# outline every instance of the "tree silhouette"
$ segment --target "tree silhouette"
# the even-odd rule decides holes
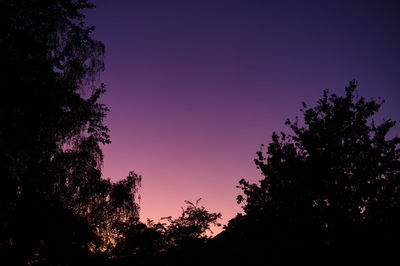
[[[221,218],[221,213],[211,213],[202,206],[197,206],[201,199],[200,197],[195,203],[185,200],[186,207],[182,208],[182,212],[181,216],[175,219],[171,217],[165,217],[163,220],[167,222],[162,224],[165,236],[168,242],[168,247],[164,261],[169,265],[186,265],[189,263],[194,264],[201,263],[206,251],[206,246],[211,238],[207,233],[211,232],[211,225],[220,226],[217,220]]]
[[[190,242],[200,240],[204,241],[208,239],[207,231],[211,231],[210,226],[213,224],[217,226],[221,225],[217,222],[221,217],[221,213],[210,213],[206,210],[204,206],[197,206],[201,198],[194,203],[184,200],[187,205],[185,209],[182,208],[182,212],[181,216],[173,220],[172,217],[166,217],[162,219],[167,221],[165,229],[168,237],[172,242],[174,246],[181,246],[186,245]]]
[[[180,217],[174,219],[170,216],[161,218],[156,224],[153,220],[148,220],[147,225],[140,223],[132,224],[123,237],[115,249],[115,257],[124,264],[133,263],[141,265],[160,265],[161,263],[165,265],[185,265],[190,261],[192,256],[198,256],[200,251],[211,238],[207,233],[211,231],[211,225],[220,226],[217,220],[221,218],[221,213],[211,213],[202,206],[198,206],[200,199],[195,202],[185,201],[186,207],[182,209],[182,213]]]
[[[108,128],[102,123],[108,108],[97,101],[106,88],[97,82],[97,75],[105,68],[102,59],[105,47],[102,43],[91,38],[93,27],[86,26],[81,9],[94,7],[85,0],[24,0],[14,1],[0,0],[0,59],[2,88],[5,92],[0,100],[0,256],[17,264],[73,264],[82,263],[96,251],[118,238],[131,222],[138,218],[138,206],[134,201],[141,178],[132,172],[126,179],[115,184],[101,178],[102,152],[99,145],[109,143]]]
[[[395,257],[395,251],[399,246],[397,240],[399,236],[400,178],[400,164],[399,137],[389,138],[388,131],[396,125],[390,118],[377,126],[372,116],[380,109],[383,102],[368,101],[356,94],[357,81],[352,81],[346,89],[346,93],[343,97],[332,94],[325,90],[322,98],[314,108],[308,108],[304,102],[302,112],[304,118],[302,122],[296,117],[295,121],[285,122],[294,131],[292,135],[274,133],[265,154],[262,149],[257,153],[258,158],[254,160],[264,177],[258,184],[252,184],[242,179],[239,186],[245,195],[238,196],[238,202],[245,202],[244,209],[246,215],[240,215],[230,221],[226,231],[221,237],[225,243],[230,239],[235,241],[240,232],[247,248],[243,252],[253,259],[262,259],[271,263],[306,262],[319,262],[323,264],[335,261],[344,263],[352,261],[356,263],[376,261],[381,262]],[[258,251],[258,255],[250,256],[249,248]]]

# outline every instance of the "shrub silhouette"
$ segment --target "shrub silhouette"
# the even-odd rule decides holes
[[[264,177],[257,185],[241,179],[239,186],[245,195],[238,195],[238,202],[244,202],[245,215],[239,215],[230,221],[225,232],[218,238],[229,245],[228,239],[245,246],[244,250],[238,250],[238,254],[244,254],[254,261],[259,260],[276,264],[307,262],[326,264],[332,262],[370,262],[374,260],[381,263],[395,257],[395,251],[399,246],[397,240],[399,236],[400,178],[399,137],[389,138],[387,133],[397,123],[388,119],[377,125],[373,119],[374,114],[379,110],[383,102],[368,101],[356,94],[357,81],[352,81],[346,89],[345,96],[338,96],[325,90],[316,107],[309,108],[304,102],[302,112],[304,120],[302,122],[297,118],[293,121],[287,120],[286,124],[291,128],[293,134],[273,133],[272,140],[266,151],[260,150],[255,162]],[[228,254],[236,249],[232,244]],[[237,240],[241,235],[242,241]]]
[[[135,263],[141,265],[160,265],[161,263],[165,265],[183,265],[192,259],[191,257],[198,254],[199,250],[203,249],[206,244],[212,238],[206,234],[211,230],[211,225],[220,226],[217,220],[221,218],[221,213],[211,213],[206,210],[204,206],[198,206],[200,199],[198,199],[195,204],[189,201],[185,201],[186,207],[182,209],[182,213],[180,217],[174,219],[171,217],[164,217],[157,223],[149,219],[146,225],[142,223],[134,224],[128,229],[122,239],[123,239],[115,249],[117,253],[115,256],[120,263],[124,264]]]

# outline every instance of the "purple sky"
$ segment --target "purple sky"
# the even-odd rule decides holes
[[[108,91],[101,101],[112,109],[105,122],[111,130],[112,143],[104,148],[105,158],[103,174],[115,180],[125,177],[131,169],[142,175],[141,202],[141,217],[144,222],[146,218],[158,219],[164,216],[179,216],[184,199],[194,201],[201,196],[201,202],[208,210],[222,212],[225,223],[241,210],[234,200],[240,191],[234,187],[242,177],[255,182],[262,177],[254,166],[253,159],[262,142],[267,144],[273,131],[288,130],[283,124],[286,119],[299,115],[301,100],[313,105],[321,96],[324,88],[342,95],[345,87],[351,79],[358,79],[360,94],[367,97],[381,96],[386,102],[381,113],[383,117],[400,120],[400,1],[233,1],[204,0],[168,1],[124,1],[94,0],[97,8],[86,12],[88,23],[96,26],[94,37],[106,44],[105,62],[106,70],[101,76],[101,81],[106,83]]]

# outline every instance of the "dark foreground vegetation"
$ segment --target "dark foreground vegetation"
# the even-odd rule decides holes
[[[92,6],[85,1],[59,0],[0,0],[0,54],[2,96],[0,102],[0,259],[8,265],[268,265],[305,263],[322,265],[338,263],[344,264],[387,263],[392,260],[398,261],[397,253],[400,247],[400,166],[399,137],[389,138],[387,133],[396,125],[393,120],[385,120],[377,125],[372,118],[383,102],[369,101],[357,95],[356,82],[352,80],[341,97],[324,90],[322,98],[314,108],[303,105],[302,118],[287,122],[292,134],[273,134],[271,144],[257,152],[256,165],[265,177],[256,185],[241,179],[239,186],[244,193],[236,199],[243,204],[244,212],[231,220],[222,233],[213,238],[206,236],[212,224],[217,225],[221,214],[209,212],[197,202],[187,202],[179,218],[167,217],[158,222],[149,221],[145,224],[139,221],[137,198],[141,177],[133,172],[117,183],[101,177],[102,152],[99,145],[110,143],[107,127],[102,123],[108,109],[97,101],[105,89],[104,84],[97,84],[97,76],[103,69],[104,44],[91,38],[92,28],[85,25],[81,10]]]

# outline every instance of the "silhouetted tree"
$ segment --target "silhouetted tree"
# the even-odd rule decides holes
[[[389,258],[394,258],[395,252],[400,246],[397,241],[400,236],[399,225],[400,219],[400,162],[399,137],[389,138],[387,133],[396,123],[388,119],[377,125],[372,117],[379,110],[383,102],[368,101],[356,94],[356,82],[352,81],[346,89],[346,96],[338,96],[325,90],[322,98],[314,108],[308,108],[304,102],[302,111],[305,121],[294,120],[285,122],[294,131],[292,135],[274,133],[266,153],[260,150],[255,163],[265,177],[257,184],[251,184],[243,179],[239,182],[244,194],[238,197],[239,202],[245,202],[244,209],[246,215],[239,215],[229,222],[226,232],[219,237],[229,245],[227,238],[236,243],[239,235],[246,248],[240,252],[254,261],[255,258],[274,263],[301,262],[319,262],[323,264],[334,261],[359,263],[374,259],[378,262],[382,262]],[[232,243],[231,251],[236,249]]]
[[[48,264],[74,264],[78,260],[84,264],[82,253],[88,256],[111,241],[108,233],[115,239],[138,217],[138,206],[134,200],[141,178],[132,172],[126,179],[115,184],[101,178],[101,168],[103,157],[99,144],[110,143],[107,127],[102,123],[108,108],[97,101],[105,90],[104,84],[97,84],[97,76],[104,68],[102,57],[105,49],[102,43],[91,38],[93,27],[86,26],[81,9],[94,7],[85,0],[20,0],[16,1],[0,0],[0,74],[3,94],[0,101],[0,256],[21,265],[27,263]]]
[[[193,255],[199,256],[201,250],[210,238],[211,228],[212,225],[219,226],[218,219],[222,218],[220,213],[211,213],[202,206],[198,206],[200,199],[198,199],[195,204],[189,201],[185,201],[186,207],[182,209],[182,215],[174,220],[171,216],[162,218],[158,223],[148,219],[147,225],[140,223],[132,224],[123,237],[115,249],[115,256],[118,261],[126,263],[131,262],[141,265],[160,265],[161,263],[165,265],[186,265]]]
[[[221,218],[221,213],[211,213],[206,210],[204,206],[198,206],[198,204],[201,199],[198,199],[195,203],[185,200],[185,202],[187,205],[185,209],[182,208],[182,212],[181,216],[173,220],[172,217],[161,218],[168,222],[164,224],[166,233],[171,242],[175,246],[181,246],[186,245],[190,242],[199,240],[204,241],[208,239],[207,233],[209,230],[212,234],[211,225],[221,226],[217,221]]]
[[[132,170],[127,177],[113,184],[109,179],[103,179],[90,184],[92,191],[87,192],[90,199],[83,202],[79,207],[84,207],[84,210],[76,208],[73,204],[71,208],[82,217],[95,229],[96,235],[100,237],[101,241],[96,245],[92,245],[92,249],[97,248],[98,253],[105,250],[109,255],[114,252],[113,250],[124,237],[131,226],[139,223],[139,206],[137,202],[138,190],[140,186],[141,176],[137,175]]]

